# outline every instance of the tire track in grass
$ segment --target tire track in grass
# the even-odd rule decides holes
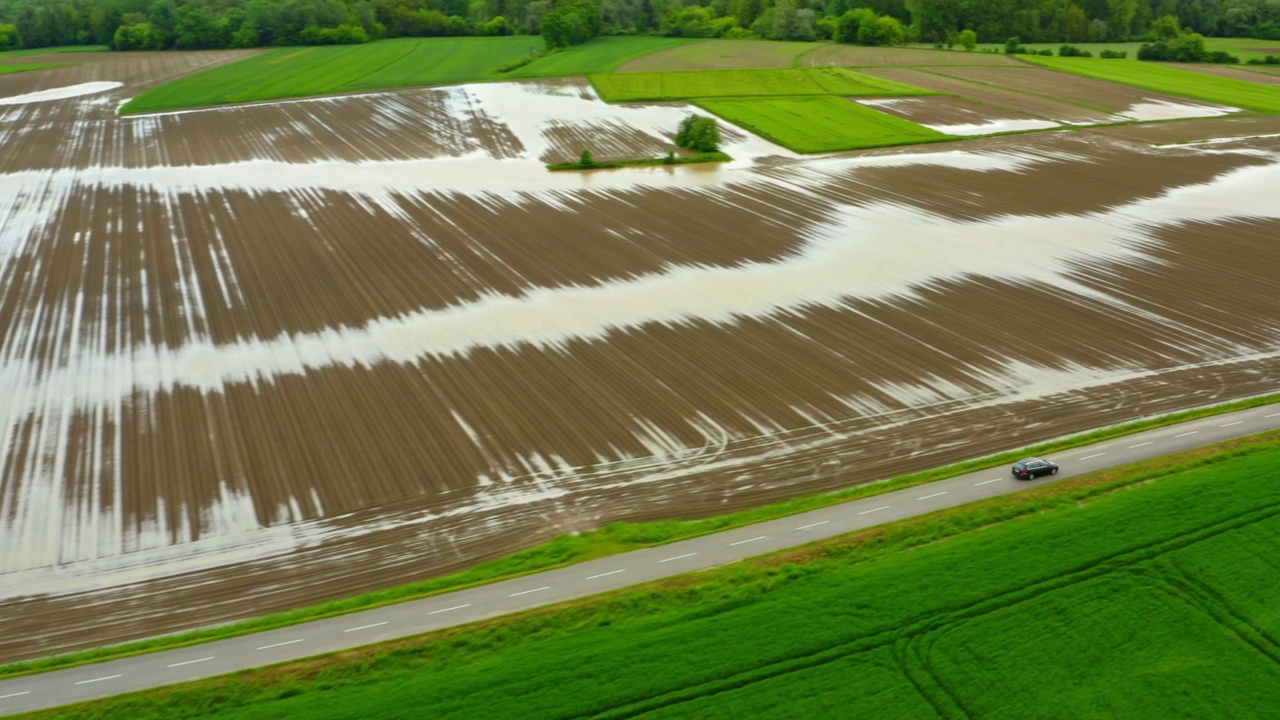
[[[892,646],[892,654],[901,674],[915,689],[918,694],[932,707],[939,717],[949,720],[968,720],[973,715],[965,710],[954,694],[940,682],[938,676],[929,669],[927,661],[928,650],[920,647],[930,635],[926,634],[902,638]]]
[[[1217,591],[1182,568],[1171,558],[1159,558],[1148,572],[1135,573],[1182,600],[1255,649],[1274,664],[1280,665],[1280,643],[1268,633],[1238,613]]]
[[[608,718],[629,718],[721,693],[746,687],[757,682],[774,679],[786,674],[810,669],[860,653],[890,647],[896,651],[896,644],[938,632],[959,622],[968,621],[1036,599],[1044,595],[1113,573],[1130,569],[1139,564],[1197,544],[1231,531],[1280,517],[1280,502],[1262,506],[1242,515],[1210,523],[1192,531],[1117,552],[1093,561],[1077,569],[950,610],[944,610],[897,628],[887,629],[797,657],[786,657],[722,678],[701,682],[617,707],[575,717]],[[957,705],[956,714],[947,714],[938,701],[938,693],[930,695],[916,676],[906,678],[943,717],[966,717]]]

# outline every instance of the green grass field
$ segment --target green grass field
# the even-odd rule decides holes
[[[892,96],[934,94],[925,90],[859,73],[843,68],[755,69],[591,75],[590,79],[600,96],[608,102],[630,102],[676,100],[699,98],[766,96],[832,95],[857,96]]]
[[[945,139],[950,137],[937,131],[838,97],[826,95],[806,97],[740,98],[699,98],[695,103],[735,124],[798,152],[812,153],[898,145]]]
[[[1266,113],[1280,113],[1280,88],[1228,78],[1214,76],[1148,62],[1125,62],[1092,58],[1067,58],[1028,56],[1029,61],[1052,69],[1097,79],[1115,82],[1149,90]]]
[[[606,37],[537,59],[507,74],[497,72],[501,67],[531,56],[531,50],[543,51],[541,37],[511,36],[503,37],[402,38],[359,45],[283,48],[198,73],[147,91],[127,103],[122,110],[125,114],[411,86],[432,85],[514,78],[575,76],[610,71],[623,62],[650,52],[693,41],[667,38],[631,37]]]
[[[9,74],[30,71],[52,68],[57,67],[63,66],[58,64],[37,64],[33,65],[17,64],[0,64],[0,74]]]
[[[92,703],[75,709],[31,714],[31,718],[310,718],[638,717],[653,718],[935,717],[1194,718],[1275,717],[1274,689],[1280,685],[1280,571],[1273,554],[1280,537],[1280,432],[1046,486],[868,530],[830,542],[563,606],[557,610],[504,618],[418,640]]]
[[[89,52],[105,52],[110,49],[104,45],[79,45],[75,46],[61,46],[25,49],[0,52],[0,61],[12,58],[50,54],[59,54]]]

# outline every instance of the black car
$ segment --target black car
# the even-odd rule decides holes
[[[1020,479],[1032,479],[1039,476],[1056,474],[1059,470],[1059,466],[1052,462],[1039,458],[1025,458],[1012,466],[1012,473],[1015,478]]]

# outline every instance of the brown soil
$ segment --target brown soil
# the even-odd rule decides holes
[[[615,72],[653,72],[728,69],[788,68],[793,66],[797,55],[804,51],[797,48],[814,46],[769,41],[731,40],[717,40],[713,39],[660,51],[626,62],[617,68]]]
[[[1169,65],[1182,69],[1218,76],[1271,85],[1280,85],[1280,67],[1272,68],[1245,66],[1247,67],[1234,67],[1213,65],[1176,63]],[[1267,73],[1277,73],[1273,75]]]
[[[1280,134],[1280,116],[1269,115],[1263,116],[1196,119],[1173,122],[1120,125],[1094,129],[1091,133],[1156,145],[1218,141],[1237,138],[1241,139]]]
[[[919,97],[895,99],[891,104],[867,103],[878,110],[926,125],[951,125],[976,124],[1000,120],[1029,120],[1036,119],[1024,113],[960,98],[947,96],[925,96]]]
[[[923,88],[961,97],[1008,110],[1016,111],[1049,120],[1060,122],[1085,124],[1111,122],[1115,120],[1110,114],[1065,102],[1029,95],[1025,93],[981,84],[939,74],[932,69],[928,70],[905,68],[866,69],[870,74]]]
[[[1134,105],[1145,102],[1164,102],[1179,105],[1203,105],[1207,107],[1219,107],[1210,103],[1202,103],[1179,97],[1130,88],[1122,85],[1080,77],[1045,69],[1023,67],[1019,68],[967,67],[963,68],[934,68],[932,72],[997,88],[1009,90],[1057,102],[1062,102],[1107,113],[1122,113]]]
[[[1001,54],[902,48],[881,48],[831,44],[801,56],[801,65],[808,66],[884,67],[895,66],[991,66],[1018,65],[1017,60]]]
[[[315,164],[315,187],[253,185],[285,164],[325,160],[355,175],[365,163],[453,157],[457,146],[491,161],[524,151],[515,130],[441,89],[122,120],[109,114],[124,88],[104,107],[85,98],[0,109],[10,152],[0,157],[0,382],[0,588],[40,588],[6,600],[0,662],[212,624],[440,574],[612,521],[704,516],[951,462],[1121,421],[1274,390],[1280,369],[1280,302],[1270,280],[1280,275],[1279,220],[1180,216],[1167,193],[1273,167],[1276,147],[1259,140],[1248,152],[1150,147],[1174,127],[1196,128],[1201,139],[1263,126],[1258,118],[1024,136],[823,158],[775,159],[681,186],[498,193],[355,185]],[[169,55],[107,59],[142,84],[193,61]],[[542,130],[557,154],[597,129],[570,118]],[[616,127],[626,153],[651,141]],[[441,174],[465,169],[466,158],[421,167]],[[105,70],[86,68],[49,88],[82,80]]]
[[[548,163],[559,163],[579,160],[582,149],[590,149],[596,161],[621,159],[664,157],[668,151],[679,151],[672,141],[664,142],[647,133],[617,123],[604,125],[598,124],[559,123],[544,130],[543,135],[549,146],[539,159]]]

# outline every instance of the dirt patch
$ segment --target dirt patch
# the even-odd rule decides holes
[[[994,66],[1017,65],[1018,61],[1003,54],[977,53],[922,49],[865,47],[831,44],[804,55],[799,59],[802,66],[886,67],[899,66],[966,66],[971,65]]]
[[[1273,68],[1257,67],[1231,67],[1215,65],[1176,63],[1178,64],[1168,64],[1179,69],[1189,70],[1206,74],[1264,84],[1280,86],[1280,67]]]
[[[675,47],[649,54],[621,65],[615,72],[655,72],[722,69],[786,68],[792,67],[797,56],[820,45],[809,43],[780,43],[769,41],[713,40]]]
[[[1057,127],[1058,124],[1006,109],[982,104],[977,102],[949,96],[928,96],[924,97],[881,99],[856,99],[860,103],[951,135],[979,135]]]
[[[1232,110],[1218,105],[1193,101],[1184,98],[1136,89],[1117,84],[1036,68],[994,68],[971,67],[967,68],[936,68],[932,72],[1001,89],[1007,89],[1048,100],[1067,103],[1130,119],[1166,119],[1162,117],[1144,117],[1144,106],[1166,106],[1165,114],[1172,112],[1172,108],[1182,109],[1176,117],[1192,117],[1224,114]]]
[[[864,71],[869,74],[931,90],[972,100],[987,105],[1021,113],[1060,123],[1087,124],[1114,122],[1116,118],[1108,113],[1068,103],[969,81],[929,71],[909,68],[874,68]]]
[[[1261,142],[1275,144],[1274,136],[1280,135],[1280,116],[1251,116],[1188,120],[1172,123],[1133,124],[1091,129],[1091,133],[1156,145],[1232,141],[1247,141],[1251,138],[1259,138]]]

